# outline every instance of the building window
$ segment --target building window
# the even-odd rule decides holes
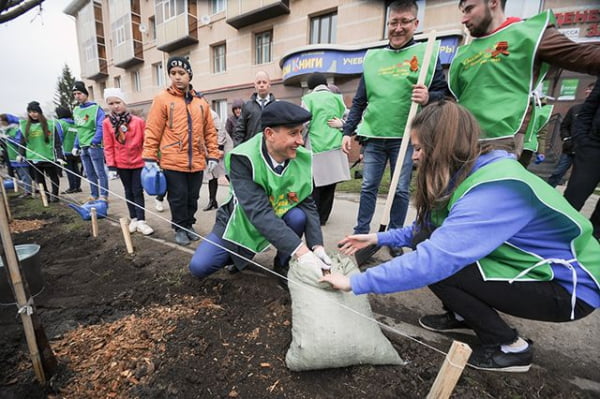
[[[126,38],[125,27],[121,22],[121,24],[115,27],[114,28],[115,42],[115,46],[118,46],[124,43],[125,43]]]
[[[186,0],[155,0],[155,12],[156,24],[161,24],[174,18],[178,15],[185,13]]]
[[[132,74],[132,82],[133,90],[136,92],[141,92],[141,79],[140,72],[138,71],[134,71]]]
[[[114,87],[116,88],[120,88],[121,86],[121,78],[120,76],[116,76],[115,78],[114,76]]]
[[[212,14],[215,14],[220,12],[225,11],[225,0],[211,0],[211,6]]]
[[[154,16],[153,16],[149,18],[149,24],[150,34],[153,40],[156,40],[157,37],[156,20]]]
[[[336,39],[337,16],[336,12],[328,14],[322,15],[311,18],[310,40],[310,44],[327,43],[335,43]]]
[[[154,81],[155,86],[160,87],[164,87],[165,85],[165,78],[163,66],[162,62],[152,64]]]
[[[94,87],[91,85],[87,87],[88,95],[89,93],[89,98],[93,101],[95,99],[94,92]]]
[[[218,73],[226,71],[226,47],[225,43],[220,45],[216,45],[212,47],[213,59],[213,73]]]
[[[255,35],[255,64],[261,64],[268,63],[272,61],[272,31],[267,31]]]

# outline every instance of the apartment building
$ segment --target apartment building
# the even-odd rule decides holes
[[[145,115],[155,94],[167,86],[166,60],[173,55],[188,56],[194,72],[192,84],[201,91],[224,120],[234,98],[248,99],[252,92],[255,73],[260,70],[268,72],[272,80],[272,91],[276,97],[298,103],[305,91],[307,75],[315,71],[325,72],[329,82],[337,85],[343,91],[345,103],[350,104],[361,73],[363,56],[368,49],[383,46],[387,43],[385,25],[389,0],[92,0],[73,0],[63,12],[76,18],[82,78],[86,82],[91,98],[103,104],[102,94],[105,87],[121,87],[128,95],[131,107]],[[546,9],[553,9],[564,32],[575,41],[600,41],[600,8],[596,0],[536,0],[520,1],[508,0],[506,15],[528,17]],[[419,0],[419,38],[434,28],[441,42],[440,60],[447,69],[458,46],[467,38],[459,19],[458,0]],[[594,77],[552,69],[544,84],[545,93],[562,103],[556,109],[561,112],[582,96],[583,89]]]

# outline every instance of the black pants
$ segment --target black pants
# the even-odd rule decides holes
[[[576,144],[576,149],[572,173],[567,185],[564,195],[567,200],[576,210],[580,210],[583,206],[596,187],[600,182],[600,168],[598,164],[600,157],[600,139],[589,135],[579,137]],[[600,240],[600,199],[596,204],[590,219],[594,229],[594,236]]]
[[[196,221],[194,216],[198,207],[199,192],[202,184],[203,175],[203,171],[190,173],[168,170],[164,170],[165,177],[167,182],[167,198],[171,211],[171,216],[174,230],[177,231],[183,228],[191,228]]]
[[[335,195],[336,183],[333,184],[319,187],[314,187],[313,191],[312,196],[316,204],[319,215],[321,225],[324,225],[327,221],[330,215]]]
[[[69,185],[69,189],[73,190],[74,189],[81,189],[81,173],[82,175],[80,156],[66,155],[65,159],[67,163],[66,166],[67,171],[65,173],[67,174],[67,178]]]
[[[45,174],[50,178],[52,187],[51,188],[51,194],[57,197],[59,192],[59,183],[58,168],[50,162],[39,162],[31,165],[31,170],[37,187],[41,182],[45,192],[49,194],[50,192],[47,187],[46,183]]]
[[[118,168],[117,171],[123,185],[126,199],[128,200],[127,205],[130,219],[136,218],[139,220],[145,220],[145,216],[144,205],[145,207],[143,191],[141,181],[141,174],[142,168],[132,169],[122,169]]]
[[[513,343],[518,337],[517,331],[509,326],[499,315],[497,311],[523,318],[542,321],[559,322],[570,321],[571,309],[571,294],[559,284],[553,281],[543,282],[518,282],[484,281],[476,264],[471,264],[452,276],[428,287],[442,302],[445,308],[462,316],[469,325],[476,333],[482,344],[494,346]],[[591,306],[582,301],[577,300],[575,308],[575,319],[579,319],[594,311]]]

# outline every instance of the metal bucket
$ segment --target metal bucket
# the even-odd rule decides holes
[[[16,245],[15,249],[21,266],[22,278],[27,281],[31,296],[36,296],[42,291],[44,284],[41,272],[41,265],[39,251],[41,247],[37,244],[24,244],[22,245]],[[10,305],[15,303],[15,299],[8,280],[8,275],[9,271],[5,267],[0,257],[0,305]]]

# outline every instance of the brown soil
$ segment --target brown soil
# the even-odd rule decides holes
[[[426,396],[443,362],[443,357],[429,348],[402,337],[390,336],[395,347],[408,364],[404,366],[362,366],[297,373],[287,370],[284,360],[291,337],[290,297],[270,274],[250,270],[233,275],[223,271],[205,280],[193,279],[185,268],[190,255],[151,239],[134,236],[135,255],[127,255],[119,227],[105,220],[100,221],[101,238],[91,238],[89,226],[67,207],[56,205],[44,209],[29,200],[10,198],[13,217],[22,220],[42,220],[37,229],[13,233],[14,244],[40,243],[45,290],[34,299],[47,336],[59,362],[58,370],[46,388],[38,385],[33,372],[21,323],[14,307],[0,307],[0,398],[263,398],[418,398]],[[453,393],[456,398],[539,398],[592,398],[593,394],[568,383],[570,363],[552,367],[536,367],[526,374],[492,373],[466,369]],[[379,299],[373,302],[376,312],[410,321],[418,317],[397,304],[387,306]],[[586,372],[586,365],[578,365],[578,375],[594,380],[595,371]]]

